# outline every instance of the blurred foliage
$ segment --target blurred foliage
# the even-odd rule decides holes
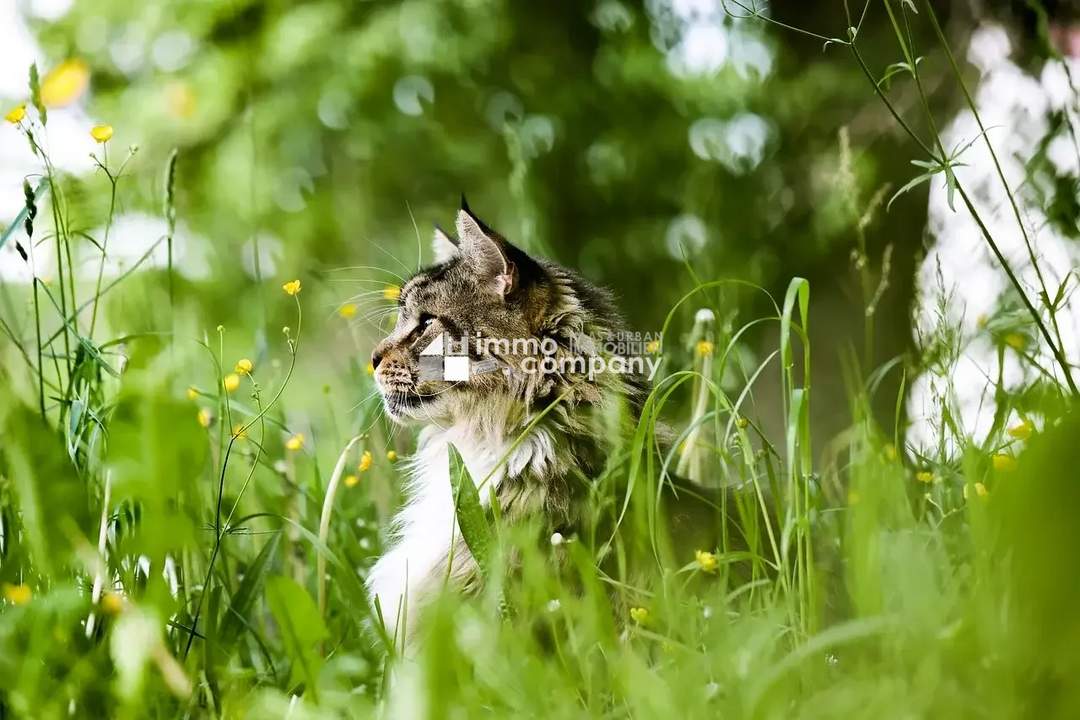
[[[461,191],[496,228],[529,250],[545,252],[622,292],[628,315],[643,324],[657,321],[663,309],[639,287],[693,284],[682,267],[682,250],[701,276],[734,275],[775,288],[792,274],[836,273],[852,242],[852,222],[836,192],[839,126],[851,124],[859,185],[898,184],[909,172],[893,125],[841,48],[822,52],[820,41],[777,33],[757,20],[725,19],[718,5],[649,3],[509,2],[503,0],[442,0],[434,2],[230,2],[80,3],[62,21],[39,28],[49,55],[86,57],[94,70],[94,111],[117,127],[117,140],[141,146],[140,167],[159,168],[173,144],[182,149],[178,181],[180,217],[210,242],[214,266],[239,269],[254,237],[266,232],[284,243],[279,265],[314,273],[348,264],[373,264],[400,270],[375,244],[413,265],[418,224],[424,253],[431,221],[448,222]],[[917,196],[898,204],[884,232],[875,234],[874,255],[895,238],[917,237],[924,218]],[[884,23],[868,26],[864,46],[878,68],[894,55]],[[821,3],[797,8],[833,35],[843,31],[843,11]],[[155,210],[159,196],[146,184],[142,204]],[[251,286],[251,279],[236,272],[232,292]],[[687,51],[706,56],[687,68],[679,65]]]

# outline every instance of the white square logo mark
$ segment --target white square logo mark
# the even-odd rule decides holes
[[[453,382],[464,381],[468,381],[470,376],[470,360],[468,356],[446,356],[443,361],[443,371],[444,380]]]

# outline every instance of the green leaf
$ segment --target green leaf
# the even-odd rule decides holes
[[[228,650],[240,635],[242,629],[249,624],[248,617],[256,599],[259,595],[267,575],[274,563],[281,543],[281,533],[275,533],[264,545],[256,558],[247,568],[240,586],[232,597],[219,634],[219,643],[223,650]]]
[[[47,111],[41,99],[40,90],[40,80],[38,70],[36,64],[31,64],[29,72],[29,85],[31,93],[31,99],[32,103],[39,113],[40,119],[43,126],[47,124]]]
[[[459,527],[466,544],[483,572],[487,571],[493,533],[480,502],[479,493],[457,449],[451,443],[449,447],[450,463],[450,479],[452,492],[455,499],[455,510]]]
[[[296,581],[284,576],[273,576],[266,580],[266,598],[272,614],[278,626],[284,648],[293,665],[289,682],[290,690],[302,681],[317,701],[317,678],[322,661],[317,646],[330,635],[311,596]]]
[[[0,248],[4,247],[10,237],[12,237],[19,229],[23,228],[29,209],[28,205],[24,205],[9,226],[0,235]],[[47,180],[41,180],[33,191],[35,203],[40,202],[48,190]]]
[[[886,206],[887,212],[895,200],[902,195],[921,184],[931,179],[938,171],[931,171],[918,176],[907,183],[891,196]]]

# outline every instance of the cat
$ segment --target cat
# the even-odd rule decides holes
[[[436,262],[409,279],[400,289],[396,327],[374,349],[371,363],[387,415],[397,423],[423,423],[407,473],[406,502],[393,519],[388,547],[372,568],[366,580],[368,591],[377,600],[387,632],[411,638],[424,603],[447,582],[468,592],[480,585],[477,564],[457,530],[449,473],[449,444],[457,448],[486,506],[493,495],[505,520],[540,516],[553,531],[572,529],[586,487],[581,478],[594,477],[602,468],[611,435],[598,429],[598,421],[609,411],[624,411],[636,419],[647,393],[653,362],[635,362],[603,342],[623,336],[624,324],[611,294],[554,262],[529,256],[474,215],[463,198],[456,220],[456,238],[436,227],[432,241]]]

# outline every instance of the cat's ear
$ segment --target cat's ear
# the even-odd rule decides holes
[[[472,214],[463,198],[463,206],[457,215],[456,226],[460,241],[459,252],[475,271],[482,286],[501,297],[509,295],[517,286],[517,269],[508,257],[506,242]]]
[[[435,258],[436,263],[443,263],[455,257],[459,254],[459,249],[458,242],[437,225],[434,228],[434,232],[432,240],[432,248]]]

